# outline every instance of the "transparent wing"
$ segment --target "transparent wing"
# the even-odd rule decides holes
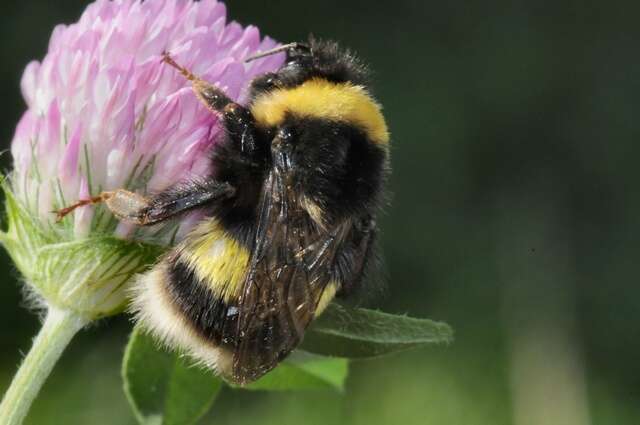
[[[249,270],[239,302],[239,312],[236,341],[233,358],[233,379],[241,384],[255,380],[273,368],[300,343],[305,330],[313,318],[320,298],[330,281],[330,268],[334,263],[342,230],[319,231],[304,212],[293,200],[295,194],[286,184],[282,175],[275,168],[265,181],[255,245]]]

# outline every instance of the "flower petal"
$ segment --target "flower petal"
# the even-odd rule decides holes
[[[191,1],[186,0],[126,1],[97,0],[89,5],[76,24],[55,26],[49,42],[49,51],[41,62],[32,62],[26,67],[21,83],[21,88],[28,107],[16,130],[11,149],[14,160],[14,190],[19,197],[38,211],[44,221],[52,221],[50,211],[60,202],[71,203],[83,196],[96,195],[99,190],[122,188],[145,191],[160,191],[179,181],[210,173],[210,155],[221,133],[218,118],[198,101],[184,77],[162,62],[162,52],[168,50],[183,64],[226,91],[233,99],[242,99],[251,78],[261,73],[275,70],[282,64],[283,54],[244,64],[245,56],[277,45],[272,39],[261,39],[258,29],[227,22],[225,4],[213,0]],[[77,236],[91,233],[93,206],[77,210],[73,227]],[[133,233],[123,225],[116,230],[121,237],[128,237]],[[184,221],[181,235],[191,226],[191,221]],[[152,236],[152,232],[144,230],[134,233]]]

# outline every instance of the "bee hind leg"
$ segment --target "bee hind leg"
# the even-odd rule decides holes
[[[60,222],[68,215],[75,210],[80,207],[97,204],[103,202],[115,192],[102,192],[100,195],[86,199],[79,200],[74,204],[68,206],[58,210],[51,211],[56,214],[56,222]]]
[[[180,184],[160,193],[147,197],[122,189],[102,193],[95,197],[78,201],[77,203],[57,211],[57,221],[61,221],[64,217],[79,207],[104,202],[108,209],[119,219],[142,226],[155,224],[180,214],[214,202],[229,198],[235,194],[235,188],[226,182],[220,182],[210,179],[202,182],[193,181]]]

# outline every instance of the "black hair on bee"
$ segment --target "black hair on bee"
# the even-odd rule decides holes
[[[277,71],[259,76],[250,84],[248,104],[240,105],[228,98],[224,92],[190,73],[166,54],[164,60],[191,81],[195,94],[213,113],[220,114],[225,133],[212,155],[214,173],[198,182],[186,182],[147,198],[125,190],[106,192],[60,211],[60,217],[87,203],[104,202],[118,218],[146,226],[198,208],[207,214],[191,233],[136,282],[132,308],[145,328],[170,345],[181,347],[232,382],[245,385],[271,370],[301,342],[305,329],[336,295],[346,295],[359,287],[372,257],[377,229],[376,219],[388,170],[388,131],[381,109],[368,90],[369,72],[357,58],[334,43],[312,39],[307,43],[293,43],[248,59],[255,60],[278,51],[287,51],[284,65]]]

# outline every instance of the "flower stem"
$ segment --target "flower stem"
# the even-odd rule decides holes
[[[29,352],[20,366],[0,404],[0,425],[20,425],[26,416],[31,405],[43,384],[66,347],[77,332],[86,324],[87,320],[70,311],[60,310],[50,307],[45,320]]]

